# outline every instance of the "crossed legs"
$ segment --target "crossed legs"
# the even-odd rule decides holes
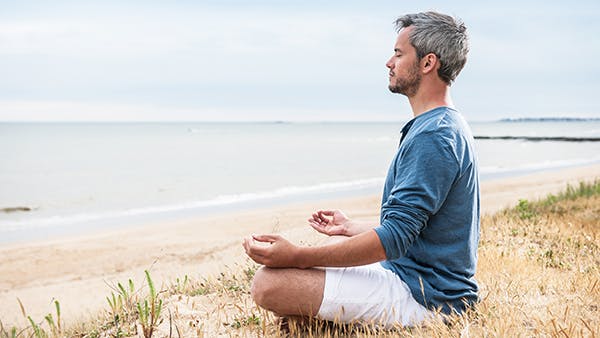
[[[252,297],[258,305],[282,317],[314,317],[318,315],[323,319],[348,323],[358,321],[375,324],[384,327],[392,327],[396,325],[414,325],[434,316],[434,313],[425,308],[414,299],[408,286],[393,272],[384,268],[377,263],[353,268],[335,269],[296,269],[292,268],[276,269],[263,267],[256,272],[251,289]],[[327,286],[325,280],[327,272]]]

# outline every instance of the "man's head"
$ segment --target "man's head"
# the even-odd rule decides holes
[[[422,77],[421,66],[427,66],[430,61],[437,63],[437,74],[440,80],[449,85],[453,82],[465,65],[469,48],[465,25],[461,21],[450,16],[434,12],[425,12],[421,13],[404,15],[395,21],[396,28],[399,34],[395,49],[395,54],[386,65],[390,68],[390,91],[412,96],[418,88]],[[404,76],[394,76],[405,70]],[[409,63],[399,58],[412,59]]]

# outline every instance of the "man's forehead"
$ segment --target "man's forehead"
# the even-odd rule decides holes
[[[405,48],[410,45],[409,39],[409,35],[413,28],[412,26],[408,26],[410,27],[405,27],[400,30],[397,37],[395,45],[395,48],[400,48],[400,49],[404,46]]]

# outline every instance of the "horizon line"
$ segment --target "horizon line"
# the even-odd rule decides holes
[[[409,121],[411,119],[386,119],[364,120],[341,120],[337,119],[323,120],[281,120],[277,119],[269,120],[202,120],[200,119],[196,120],[192,119],[188,120],[112,120],[107,120],[0,120],[0,123],[42,123],[46,124],[51,123],[72,123],[76,124],[87,123],[155,123],[255,123],[278,124],[291,124],[314,123],[393,123]],[[562,117],[511,117],[487,119],[475,119],[471,120],[467,119],[468,122],[482,123],[487,122],[525,122],[559,121],[563,122],[574,121],[600,121],[600,117],[581,117],[566,116]]]

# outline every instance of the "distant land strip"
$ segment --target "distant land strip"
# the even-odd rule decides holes
[[[475,136],[474,139],[489,140],[516,140],[539,141],[555,141],[578,142],[600,142],[600,137],[546,137],[524,136]]]
[[[508,118],[500,119],[499,122],[596,122],[600,121],[600,118],[591,117],[587,118],[567,117],[542,117],[538,118]]]

